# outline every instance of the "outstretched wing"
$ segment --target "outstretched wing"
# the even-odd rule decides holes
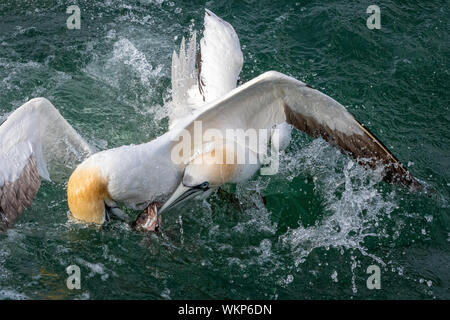
[[[29,101],[14,111],[0,127],[0,229],[10,228],[26,207],[29,207],[40,186],[40,176],[47,180],[60,178],[65,175],[86,157],[92,153],[92,149],[75,131],[48,100],[44,98],[36,98]]]
[[[243,65],[243,57],[238,36],[231,25],[214,14],[210,10],[206,9],[204,24],[204,28],[203,37],[200,42],[199,80],[198,82],[199,90],[205,102],[210,102],[221,97],[236,87],[238,78]]]
[[[217,129],[223,131],[227,129],[267,129],[281,123],[286,122],[313,137],[321,137],[333,145],[350,154],[360,162],[372,167],[384,165],[384,178],[388,181],[396,181],[419,188],[421,185],[408,172],[391,152],[381,143],[379,139],[352,116],[342,105],[326,95],[293,78],[271,70],[259,76],[232,91],[220,99],[215,101],[204,107],[202,111],[188,119],[184,124],[180,124],[179,130],[186,129],[194,135],[194,121],[201,121],[203,133],[209,129]],[[173,134],[178,136],[176,129]]]
[[[183,36],[178,55],[174,50],[172,58],[172,102],[169,106],[170,128],[174,126],[179,120],[191,115],[206,103],[221,97],[236,87],[238,78],[243,64],[243,56],[237,34],[231,25],[214,14],[206,8],[205,13],[203,37],[200,41],[200,51],[197,55],[196,44],[196,33],[192,34],[187,45]]]

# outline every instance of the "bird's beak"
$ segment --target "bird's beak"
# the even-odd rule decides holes
[[[195,187],[191,187],[185,186],[182,182],[171,196],[164,204],[159,211],[159,214],[163,213],[164,211],[168,210],[189,199],[190,199],[203,192],[203,190]]]

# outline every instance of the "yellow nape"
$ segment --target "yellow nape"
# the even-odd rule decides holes
[[[227,148],[226,146],[222,146],[211,151],[203,153],[193,160],[186,169],[185,174],[196,178],[197,180],[208,181],[211,186],[218,186],[230,182],[240,166],[236,163],[238,161],[236,152],[231,148]]]
[[[106,181],[101,176],[100,168],[94,167],[86,168],[84,167],[78,167],[72,174],[68,182],[68,186],[67,191],[69,208],[74,218],[86,222],[101,224],[104,222],[105,216],[105,199],[109,198]]]

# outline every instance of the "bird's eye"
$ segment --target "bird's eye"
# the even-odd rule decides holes
[[[203,183],[199,185],[199,188],[203,190],[204,190],[208,189],[209,185],[209,183],[207,182],[203,182]]]

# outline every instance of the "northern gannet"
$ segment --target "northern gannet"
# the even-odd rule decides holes
[[[255,174],[261,166],[261,161],[250,163],[236,161],[239,151],[247,157],[259,151],[225,135],[227,130],[269,130],[268,139],[279,146],[290,139],[290,125],[315,138],[320,137],[371,167],[383,165],[383,178],[419,188],[420,184],[379,140],[340,104],[328,96],[298,80],[275,71],[269,71],[236,88],[236,84],[243,62],[239,41],[231,25],[206,10],[204,36],[200,43],[200,53],[196,61],[196,42],[194,34],[186,48],[183,38],[179,54],[174,53],[172,61],[172,89],[173,101],[169,109],[170,131],[146,144],[124,146],[96,153],[64,119],[50,102],[43,98],[32,99],[12,113],[0,127],[0,229],[10,228],[24,208],[30,205],[40,185],[40,177],[47,179],[61,168],[74,166],[82,159],[86,158],[73,172],[68,182],[67,191],[69,209],[75,218],[82,221],[101,224],[108,218],[108,212],[120,215],[119,203],[134,209],[147,208],[151,203],[162,202],[161,213],[194,196],[206,196],[223,184],[245,181]],[[225,138],[207,141],[201,140],[209,129]],[[179,153],[180,140],[187,132],[191,138]],[[273,128],[280,128],[282,132],[271,133]],[[200,137],[198,142],[198,124],[201,124]]]
[[[50,180],[50,171],[53,179],[57,179],[67,173],[67,167],[72,168],[85,157],[92,154],[93,150],[67,122],[48,100],[44,98],[36,98],[27,102],[12,113],[0,127],[0,230],[4,230],[12,226],[25,208],[30,206],[40,186],[41,179]]]

